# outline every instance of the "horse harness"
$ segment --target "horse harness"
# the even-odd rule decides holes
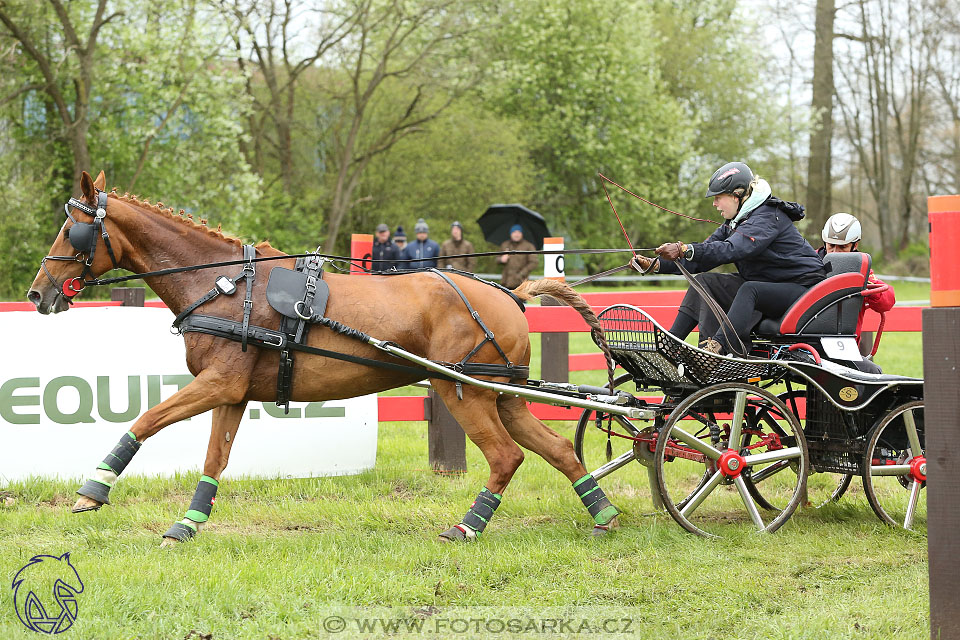
[[[279,329],[273,330],[249,324],[253,305],[252,292],[255,279],[255,248],[251,245],[243,245],[244,268],[234,279],[219,275],[213,288],[178,314],[171,329],[175,333],[197,332],[241,342],[242,350],[246,352],[247,344],[280,352],[276,404],[288,412],[293,378],[294,352],[301,352],[374,367],[387,369],[423,378],[452,379],[444,375],[419,367],[372,359],[313,347],[306,344],[310,325],[318,324],[365,343],[369,336],[324,315],[329,297],[329,287],[322,279],[325,259],[317,254],[297,258],[294,270],[275,266],[271,271],[266,293],[267,303],[282,316]],[[456,291],[472,317],[484,332],[484,339],[458,363],[438,363],[455,371],[470,375],[526,379],[529,374],[529,367],[513,364],[461,290],[448,276],[436,269],[428,269],[440,277]],[[196,309],[220,295],[233,295],[236,291],[236,285],[241,279],[245,280],[244,316],[241,322],[209,315],[195,314]],[[468,362],[487,342],[494,345],[505,364]],[[456,380],[457,396],[462,399],[462,385]],[[522,308],[522,303],[515,295],[508,291]],[[488,282],[469,274],[464,274],[483,282]]]
[[[74,224],[63,232],[76,252],[75,256],[45,256],[41,262],[42,270],[57,292],[58,296],[65,298],[69,304],[73,304],[73,299],[84,287],[87,276],[93,276],[92,267],[96,254],[98,236],[102,237],[114,268],[118,268],[119,265],[112,247],[109,234],[103,222],[106,217],[107,193],[100,190],[97,194],[97,207],[91,207],[84,202],[75,198],[70,198],[64,206],[64,214]],[[58,284],[46,266],[46,260],[83,262],[84,268],[80,276],[68,279]],[[71,207],[94,217],[93,223],[78,222],[70,212]]]

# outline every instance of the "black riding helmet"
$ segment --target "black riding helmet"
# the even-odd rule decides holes
[[[717,195],[729,193],[741,200],[748,189],[753,179],[753,174],[751,170],[744,162],[730,162],[720,167],[711,177],[705,197],[713,197]]]

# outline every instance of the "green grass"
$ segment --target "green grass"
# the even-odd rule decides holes
[[[486,464],[476,447],[468,444],[468,472],[460,477],[438,476],[427,469],[427,437],[425,423],[381,423],[376,469],[354,477],[293,480],[235,480],[223,482],[210,524],[195,541],[172,549],[159,549],[160,536],[186,509],[198,477],[190,474],[167,479],[123,478],[110,496],[114,504],[94,513],[70,515],[77,481],[39,480],[16,483],[0,491],[0,567],[7,584],[32,555],[70,553],[85,585],[77,624],[62,636],[69,638],[235,638],[322,638],[321,621],[340,606],[391,607],[390,615],[403,616],[418,608],[437,607],[437,616],[457,610],[489,615],[477,607],[507,607],[515,615],[548,617],[562,607],[594,622],[612,617],[630,619],[634,638],[929,638],[926,535],[884,527],[868,507],[856,480],[848,498],[823,508],[798,511],[777,534],[757,536],[747,527],[732,527],[730,537],[708,541],[683,532],[668,516],[652,511],[644,469],[637,467],[615,474],[602,483],[622,512],[620,529],[604,539],[590,538],[591,520],[565,479],[535,455],[528,454],[479,545],[442,545],[435,535],[459,520],[486,479]],[[886,334],[877,360],[888,372],[921,376],[920,334]],[[0,588],[0,638],[34,638],[15,617],[10,588]],[[596,350],[585,333],[571,335],[571,353]],[[600,384],[606,381],[602,372],[574,372],[573,381]],[[572,440],[574,424],[557,422],[551,426]],[[534,376],[539,370],[539,336],[534,336]],[[403,395],[424,393],[409,386],[391,393]],[[352,633],[336,637],[382,637]]]
[[[15,503],[0,514],[0,563],[8,579],[34,554],[69,552],[86,585],[72,638],[185,638],[192,628],[217,638],[317,638],[319,621],[333,603],[404,608],[508,605],[531,613],[567,605],[603,607],[633,619],[644,638],[837,638],[928,637],[926,536],[883,527],[861,498],[819,510],[797,513],[778,533],[761,537],[742,528],[723,541],[700,539],[682,531],[666,516],[652,514],[641,481],[610,486],[610,495],[623,511],[622,528],[606,539],[591,539],[589,519],[564,477],[530,454],[506,493],[504,502],[479,545],[440,545],[435,535],[459,519],[487,477],[477,448],[468,447],[469,472],[461,477],[440,477],[426,470],[427,442],[423,424],[384,423],[382,427],[377,469],[355,477],[305,480],[238,480],[223,483],[210,526],[195,541],[171,550],[158,549],[159,536],[185,509],[197,478],[123,479],[113,493],[113,505],[94,513],[71,515],[74,482],[39,481],[19,483],[5,490]],[[9,589],[0,590],[0,638],[35,637],[14,618]],[[572,438],[572,425],[563,425],[560,432]]]

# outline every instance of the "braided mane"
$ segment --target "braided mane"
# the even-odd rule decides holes
[[[110,195],[127,204],[135,205],[139,208],[155,213],[205,233],[209,236],[225,241],[237,247],[241,247],[244,243],[238,238],[223,232],[220,223],[215,230],[207,226],[206,218],[200,218],[199,222],[195,221],[192,214],[188,214],[182,209],[176,212],[159,201],[155,204],[151,204],[148,200],[140,200],[138,195],[132,195],[126,192],[121,195],[115,187],[110,191]],[[273,248],[266,240],[256,244],[256,249]]]

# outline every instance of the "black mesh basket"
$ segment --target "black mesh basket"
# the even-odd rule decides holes
[[[716,355],[697,348],[675,337],[658,324],[644,310],[628,305],[615,305],[606,309],[598,316],[615,361],[634,377],[639,385],[666,389],[679,387],[696,388],[724,382],[769,380],[783,375],[783,368],[777,364],[766,360],[750,360]]]

